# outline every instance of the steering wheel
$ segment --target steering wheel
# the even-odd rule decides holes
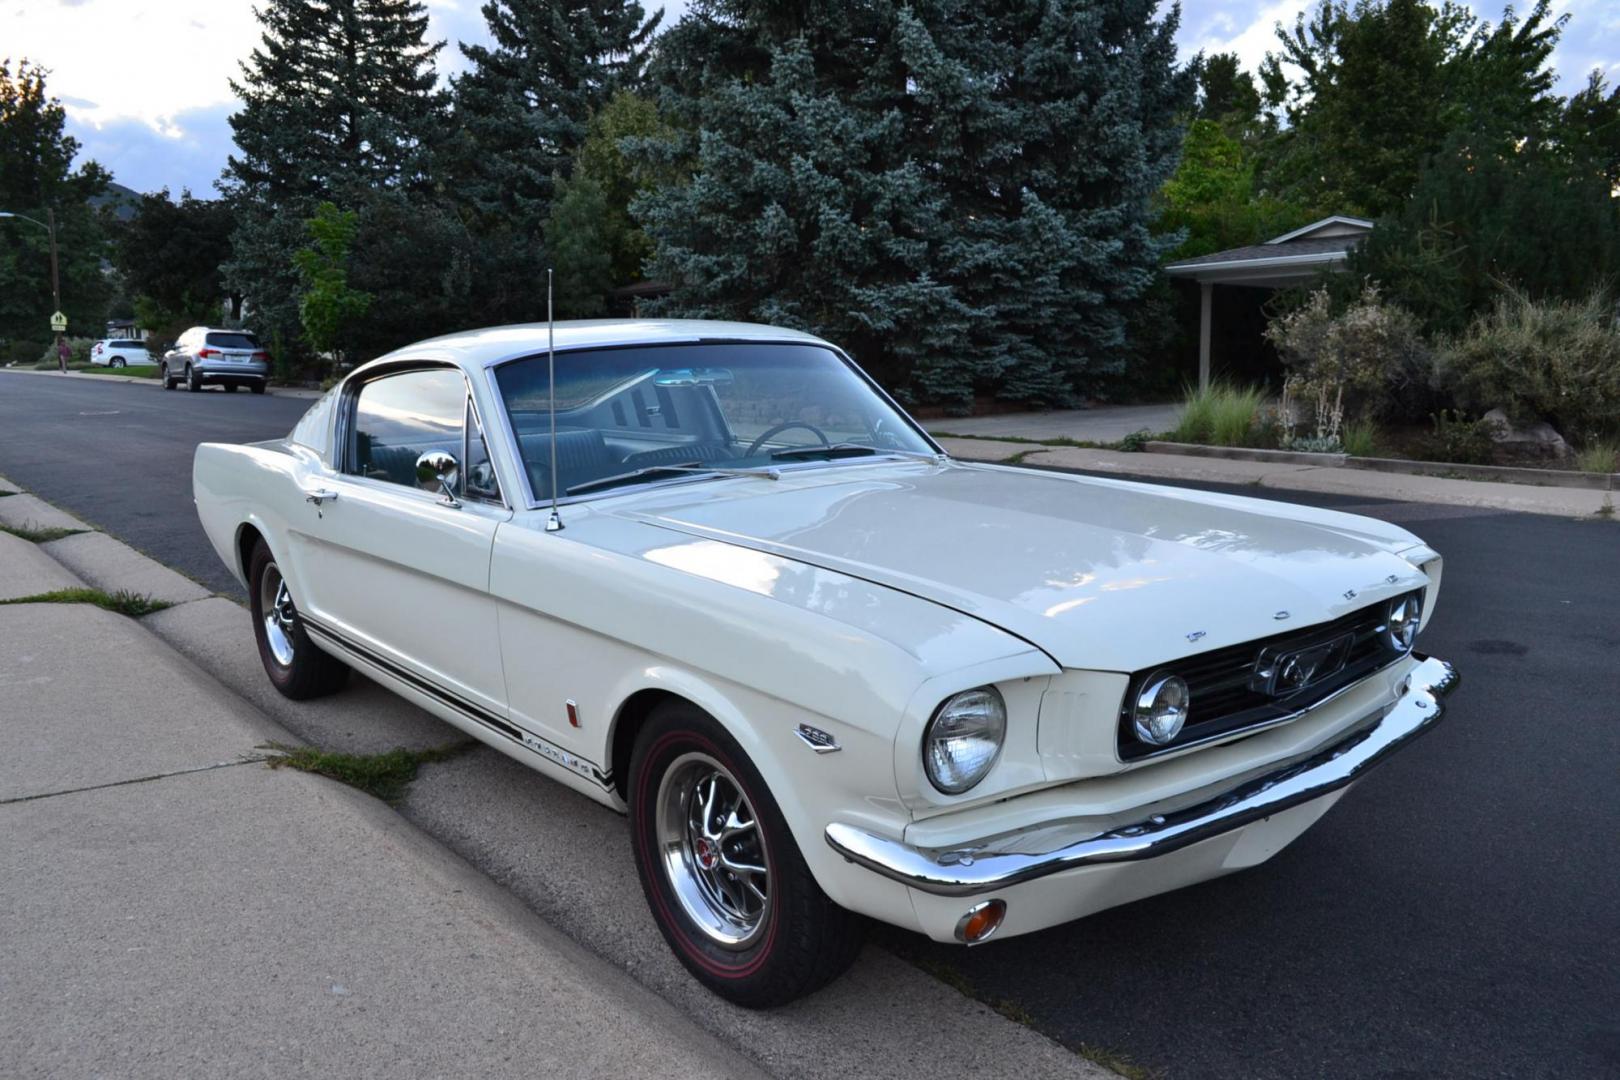
[[[764,444],[775,436],[787,430],[801,428],[809,431],[817,437],[823,446],[831,447],[830,441],[820,429],[806,422],[794,421],[789,421],[775,425],[767,430],[754,440],[745,453],[743,457],[751,457],[758,453]]]

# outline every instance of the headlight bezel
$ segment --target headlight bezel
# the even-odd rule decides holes
[[[1180,735],[1190,714],[1191,694],[1187,681],[1175,672],[1164,670],[1152,674],[1145,679],[1132,707],[1132,727],[1138,739],[1146,745],[1160,749],[1171,746]],[[1174,717],[1174,725],[1165,735],[1156,735],[1151,725],[1156,705],[1163,696],[1174,698],[1179,696],[1179,704],[1168,705]]]
[[[987,684],[950,694],[937,706],[924,726],[920,748],[924,775],[938,793],[948,796],[960,796],[972,790],[993,772],[1005,748],[1007,739],[1007,708],[1004,696],[995,685]],[[959,769],[955,778],[940,775],[940,766],[952,766],[948,753],[942,761],[935,754],[936,743],[943,739],[991,741],[992,733],[994,746],[987,756],[981,755],[971,769]],[[945,733],[941,725],[957,723],[959,717],[961,725],[956,731]],[[975,708],[983,709],[983,715],[976,717],[968,714]],[[979,723],[979,731],[971,726]]]
[[[1415,648],[1416,639],[1422,628],[1425,603],[1425,592],[1420,590],[1405,593],[1388,601],[1384,623],[1383,644],[1397,655],[1406,655]],[[1397,618],[1397,613],[1404,613],[1401,618]]]

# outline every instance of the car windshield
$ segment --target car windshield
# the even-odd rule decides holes
[[[228,349],[257,349],[259,346],[256,338],[252,334],[232,332],[211,332],[206,335],[206,344],[213,347]]]
[[[799,344],[729,343],[580,350],[558,353],[555,360],[558,491],[603,489],[659,481],[682,475],[730,475],[732,470],[890,454],[934,454],[934,448],[840,356],[826,347]],[[497,369],[497,380],[536,499],[545,499],[552,490],[548,360],[542,355],[506,363]]]

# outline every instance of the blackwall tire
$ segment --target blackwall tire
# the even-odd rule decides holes
[[[712,717],[687,702],[669,702],[657,708],[637,737],[628,782],[630,828],[637,867],[651,912],[672,950],[693,976],[718,995],[744,1007],[763,1008],[784,1004],[818,990],[841,974],[857,956],[864,937],[864,920],[832,902],[816,883],[774,799],[746,753]]]
[[[256,641],[266,674],[279,693],[293,700],[303,700],[328,695],[340,689],[348,678],[349,668],[341,661],[317,648],[309,639],[291,599],[279,567],[265,544],[261,542],[255,548],[249,560],[249,595]]]

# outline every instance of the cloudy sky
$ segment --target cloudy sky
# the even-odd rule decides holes
[[[231,148],[227,118],[236,105],[227,82],[258,38],[251,0],[0,0],[0,56],[27,57],[51,69],[49,88],[68,108],[70,133],[80,140],[84,153],[110,169],[118,181],[139,191],[186,188],[208,196]],[[1184,0],[1180,42],[1184,58],[1205,51],[1236,51],[1251,70],[1272,46],[1274,25],[1280,20],[1289,25],[1308,0]],[[1620,79],[1620,5],[1610,0],[1556,0],[1555,8],[1573,17],[1554,60],[1565,94],[1579,88],[1592,68],[1604,68],[1612,82]],[[441,54],[441,72],[454,73],[464,62],[454,42],[486,40],[478,0],[427,0],[434,38],[452,42]],[[666,21],[677,16],[685,3],[642,0],[647,8],[666,7]],[[1475,9],[1494,19],[1501,6],[1475,4]]]

